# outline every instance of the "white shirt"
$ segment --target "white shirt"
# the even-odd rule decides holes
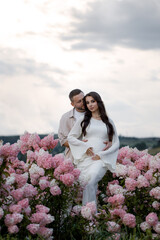
[[[75,108],[74,110],[74,117],[76,120],[83,116],[84,116],[84,112],[78,112]]]

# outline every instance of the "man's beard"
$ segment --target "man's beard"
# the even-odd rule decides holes
[[[83,108],[77,108],[78,110],[84,112],[86,110]]]

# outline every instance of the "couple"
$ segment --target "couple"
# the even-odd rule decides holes
[[[83,91],[76,89],[70,92],[69,97],[71,101],[71,104],[74,108],[70,111],[64,114],[61,119],[58,134],[60,141],[60,143],[66,147],[66,157],[72,157],[73,161],[77,168],[81,170],[81,179],[86,178],[89,180],[83,192],[83,200],[82,202],[84,206],[87,202],[96,201],[96,195],[98,183],[103,177],[108,169],[109,170],[114,173],[115,169],[119,146],[119,141],[115,126],[112,120],[108,117],[102,100],[99,94],[95,92],[90,92],[84,96]]]

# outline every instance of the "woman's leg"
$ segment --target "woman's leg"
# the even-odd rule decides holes
[[[106,172],[106,169],[103,167],[102,162],[103,161],[98,160],[94,162],[93,163],[91,166],[89,166],[87,170],[88,170],[87,175],[91,176],[90,177],[90,179],[83,192],[83,202],[82,200],[83,205],[86,205],[87,202],[95,201],[96,204],[96,198],[97,188],[98,182],[102,179]]]

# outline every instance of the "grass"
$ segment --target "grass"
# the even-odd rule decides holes
[[[160,152],[160,147],[156,147],[156,148],[149,149],[148,152],[149,154],[154,155],[155,155]]]

